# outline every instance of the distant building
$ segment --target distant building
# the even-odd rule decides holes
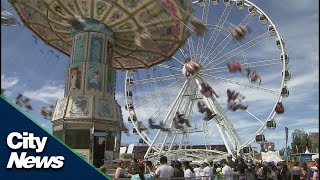
[[[302,129],[295,129],[293,133],[292,131],[292,141],[293,143],[296,138],[301,138],[305,135],[308,134]]]

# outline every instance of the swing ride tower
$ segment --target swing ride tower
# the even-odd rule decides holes
[[[190,34],[185,26],[192,11],[191,1],[179,0],[161,0],[157,1],[147,0],[127,0],[119,1],[85,0],[11,0],[10,2],[18,13],[24,24],[40,38],[49,45],[71,57],[67,72],[64,97],[58,100],[52,118],[53,134],[97,167],[114,159],[118,158],[122,131],[124,127],[120,107],[115,98],[116,69],[129,69],[146,68],[170,58],[175,51],[182,45]],[[140,47],[133,44],[136,34],[146,30],[150,33],[153,43],[150,47]]]

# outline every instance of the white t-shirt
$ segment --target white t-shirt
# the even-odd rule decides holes
[[[155,172],[156,175],[160,178],[169,178],[173,177],[174,173],[174,169],[173,167],[166,164],[163,164],[159,166],[158,167]]]
[[[213,171],[211,167],[207,166],[204,168],[203,169],[204,176],[209,176],[209,178],[205,178],[210,180],[213,178],[211,178],[213,175]]]
[[[203,169],[201,168],[195,168],[193,169],[194,171],[195,177],[197,177],[204,176]]]
[[[185,178],[189,178],[194,177],[194,176],[193,172],[189,169],[186,169],[184,172],[184,176]]]
[[[226,165],[222,168],[221,174],[222,172],[223,176],[224,174],[225,180],[232,180],[233,171],[232,170],[230,166]]]

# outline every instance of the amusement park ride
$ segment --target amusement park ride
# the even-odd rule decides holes
[[[46,43],[70,57],[64,98],[58,100],[55,107],[41,108],[41,114],[52,121],[54,134],[76,151],[83,154],[87,159],[97,165],[102,158],[106,161],[118,158],[122,131],[128,133],[121,116],[121,110],[115,98],[116,69],[127,70],[125,84],[125,107],[129,115],[128,120],[134,126],[133,133],[139,135],[149,147],[145,155],[149,159],[165,154],[170,159],[191,159],[200,160],[224,157],[228,153],[250,157],[252,149],[250,144],[254,142],[261,143],[265,141],[264,131],[275,129],[276,125],[275,116],[284,112],[282,100],[290,94],[286,84],[291,77],[288,67],[289,57],[284,48],[284,42],[270,18],[259,7],[247,0],[204,0],[200,1],[180,0],[132,0],[112,1],[94,0],[10,0],[24,24]],[[251,96],[254,91],[262,94],[261,102],[268,98],[271,114],[254,115],[251,111],[264,107],[255,107]],[[256,123],[252,128],[255,132],[244,140],[237,122],[237,117],[243,117],[253,119]],[[193,133],[201,134],[199,141],[207,145],[207,149],[187,149],[186,143]],[[279,71],[278,80],[273,83],[262,78],[268,71],[270,66]],[[217,139],[219,134],[228,152],[224,152],[209,148],[213,139]],[[101,136],[108,142],[101,148],[95,145]],[[276,47],[270,52],[265,53],[265,46]],[[228,22],[228,16],[234,14],[232,22]],[[266,55],[254,56],[260,50]],[[22,94],[18,102],[24,102]]]

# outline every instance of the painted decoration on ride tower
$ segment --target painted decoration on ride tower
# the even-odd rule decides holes
[[[107,131],[106,138],[106,151],[109,151],[114,152],[115,144],[115,132],[113,131]]]
[[[69,83],[70,81],[69,86],[70,86],[69,88],[69,92],[76,92],[80,91],[82,87],[81,88],[82,84],[82,64],[78,63],[76,64],[72,64],[70,69],[69,76],[70,76],[69,79]]]
[[[66,98],[64,98],[59,100],[58,99],[55,109],[55,113],[54,111],[52,121],[59,119],[62,119],[66,108]]]
[[[122,1],[125,6],[129,8],[134,8],[138,5],[141,0],[124,0]]]
[[[114,89],[115,83],[114,85],[115,79],[115,70],[111,67],[108,66],[107,69],[106,73],[107,77],[106,76],[107,81],[106,86],[106,92],[110,94],[114,93]]]
[[[87,91],[102,91],[102,83],[103,77],[102,64],[100,63],[88,63],[87,66],[87,72],[86,87]]]
[[[106,164],[108,168],[113,168],[113,162],[112,164],[113,156],[114,152],[112,151],[105,151],[104,158],[104,164]]]
[[[108,40],[107,47],[107,53],[106,60],[107,62],[105,63],[109,66],[112,66],[113,50],[113,43],[109,41]]]
[[[68,11],[76,11],[76,7],[74,1],[72,0],[65,0],[60,2],[66,6],[64,7],[70,10]]]
[[[69,111],[69,115],[70,117],[74,117],[78,118],[85,117],[89,115],[89,97],[85,96],[74,96],[76,97],[71,97],[71,106]]]
[[[79,5],[80,3],[81,5],[82,14],[86,17],[90,17],[90,11],[89,13],[90,4],[88,4],[92,1],[81,0],[77,0]]]
[[[118,41],[115,46],[113,59],[116,61],[112,64],[116,69],[127,69],[142,68],[151,66],[165,60],[182,44],[183,44],[189,35],[187,28],[184,24],[188,21],[193,10],[191,1],[181,0],[150,1],[136,0],[105,1],[99,0],[95,1],[79,0],[52,1],[34,0],[26,0],[25,4],[20,0],[16,1],[9,1],[16,9],[24,24],[37,34],[37,36],[42,37],[44,42],[68,55],[75,53],[75,50],[80,48],[71,48],[72,45],[76,46],[75,41],[72,37],[73,34],[69,32],[70,28],[68,21],[69,17],[76,15],[82,16],[85,23],[84,31],[97,32],[102,32],[107,34],[118,40],[121,39],[127,43],[123,46],[118,46]],[[144,28],[147,28],[149,32],[153,27],[156,34],[151,33],[152,37],[156,44],[160,44],[168,39],[173,40],[169,42],[176,44],[163,50],[153,49],[158,51],[153,54],[156,61],[141,59],[132,61],[133,58],[128,58],[127,55],[131,53],[144,53],[138,48],[132,48],[132,40],[124,37]],[[165,27],[161,33],[166,38],[158,38],[159,31],[164,25]],[[76,55],[77,60],[71,62],[77,62],[82,59]],[[88,52],[81,52],[87,55],[85,56],[90,58]],[[130,51],[123,54],[121,53],[124,51]],[[101,50],[106,53],[105,49]],[[85,47],[87,51],[89,47]],[[161,57],[158,56],[161,52]]]
[[[81,34],[77,34],[75,38],[74,47],[73,52],[74,50],[73,57],[73,63],[81,62],[85,62],[86,60],[86,47],[87,37],[85,33],[79,33]]]
[[[94,109],[97,109],[97,118],[106,119],[110,120],[113,119],[113,107],[112,102],[114,102],[103,98],[98,98],[98,100],[96,102],[96,107],[98,107]]]
[[[103,45],[104,39],[103,41],[104,36],[100,34],[96,33],[97,34],[92,34],[90,38],[90,62],[97,62],[102,63],[103,55],[103,51],[104,43]]]
[[[107,12],[108,12],[107,10],[110,6],[107,2],[99,1],[97,3],[96,1],[95,7],[96,5],[95,10],[96,8],[95,14],[96,12],[95,16],[95,19],[99,19]]]

